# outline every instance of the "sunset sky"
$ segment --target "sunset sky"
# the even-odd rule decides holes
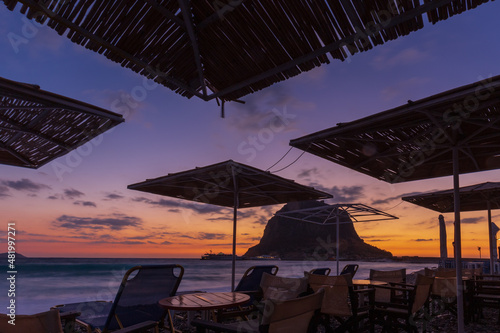
[[[226,103],[226,118],[220,118],[220,110],[215,101],[204,102],[196,98],[187,99],[162,86],[158,86],[129,70],[58,35],[50,28],[31,22],[16,9],[13,13],[0,3],[0,77],[39,85],[42,89],[89,103],[122,114],[125,122],[77,150],[36,170],[0,165],[1,242],[5,247],[7,223],[16,223],[17,252],[34,257],[198,257],[209,250],[231,253],[232,209],[199,204],[128,190],[127,185],[168,174],[232,159],[265,170],[269,168],[280,176],[327,191],[335,196],[327,203],[363,203],[397,216],[400,220],[354,224],[358,234],[368,243],[389,251],[398,256],[439,256],[438,213],[401,201],[403,195],[452,188],[452,177],[391,185],[305,153],[296,161],[302,152],[294,148],[274,166],[290,149],[289,141],[307,134],[366,116],[450,89],[500,74],[499,3],[491,2],[434,25],[427,22],[422,30],[349,58],[344,62],[336,61],[243,98],[246,104]],[[258,243],[267,221],[282,205],[239,210],[237,253],[242,256],[249,247]],[[483,258],[489,255],[487,237],[487,212],[462,213],[463,257],[478,257],[480,245]],[[460,176],[461,186],[490,181],[500,181],[500,170]],[[453,214],[445,214],[449,242],[448,252],[452,254]],[[269,126],[279,114],[284,126]],[[500,225],[499,212],[493,210],[493,221]],[[12,44],[15,36],[22,37]]]

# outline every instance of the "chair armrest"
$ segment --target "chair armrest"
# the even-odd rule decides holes
[[[395,291],[406,292],[410,291],[415,287],[411,285],[408,286],[412,288],[409,288],[397,287],[377,285],[374,285],[371,287],[376,288],[385,289]]]
[[[121,329],[112,332],[115,333],[139,333],[146,332],[146,330],[156,327],[159,323],[155,321],[148,321],[137,324]]]
[[[62,320],[75,320],[75,318],[81,315],[81,312],[77,311],[70,311],[59,315]]]
[[[62,325],[63,331],[65,333],[75,332],[76,321],[76,317],[80,316],[82,312],[76,311],[68,311],[68,312],[61,314],[59,314],[60,316],[61,321],[63,321]]]

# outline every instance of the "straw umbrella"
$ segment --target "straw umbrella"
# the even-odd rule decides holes
[[[101,134],[124,121],[123,116],[101,108],[43,90],[39,86],[12,81],[4,78],[0,78],[0,164],[32,168],[38,168],[82,145]]]
[[[238,208],[246,208],[290,202],[331,198],[330,194],[308,187],[259,169],[229,160],[224,162],[180,172],[134,184],[128,186],[128,189],[136,190],[193,201],[233,208],[232,281],[230,290],[234,290],[235,280],[236,238],[237,214]]]
[[[491,219],[491,209],[500,209],[500,182],[486,182],[459,188],[460,202],[460,207],[461,211],[472,211],[487,210],[488,214],[488,227],[490,258],[490,273],[494,272],[495,255],[497,250],[493,230],[493,223]],[[449,213],[454,211],[454,189],[439,191],[426,193],[403,197],[402,200],[430,209],[443,213]]]
[[[339,124],[335,127],[314,133],[291,141],[290,145],[360,172],[390,183],[397,183],[453,175],[457,285],[458,319],[458,333],[464,332],[463,287],[462,283],[459,178],[460,174],[500,168],[500,77],[496,76],[416,101],[408,101],[408,104],[348,123]]]
[[[385,220],[398,219],[398,217],[392,215],[363,204],[356,203],[352,204],[335,204],[282,212],[281,212],[274,215],[307,222],[309,223],[325,225],[336,224],[336,263],[337,275],[339,274],[340,246],[340,224],[344,223],[361,222],[368,222]],[[351,221],[347,222],[340,222],[340,218],[348,216]]]
[[[234,100],[330,62],[330,58],[343,61],[356,53],[365,51],[424,28],[424,22],[435,23],[474,8],[488,1],[461,1],[459,5],[453,0],[405,1],[402,5],[392,1],[331,1],[327,0],[305,1],[254,1],[250,0],[212,1],[171,0],[165,1],[103,1],[99,0],[55,1],[4,0],[5,7],[13,11],[19,11],[30,19],[43,23],[75,43],[99,54],[188,98],[195,96],[205,100],[220,99],[224,101]]]

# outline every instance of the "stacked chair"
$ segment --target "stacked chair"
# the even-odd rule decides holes
[[[497,325],[500,325],[500,275],[479,275],[468,281],[469,299],[471,303],[471,315],[473,320],[478,321],[484,317],[483,312],[483,308],[489,308],[498,309]]]

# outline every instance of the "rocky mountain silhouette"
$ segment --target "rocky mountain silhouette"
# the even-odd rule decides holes
[[[248,249],[244,256],[251,257],[262,255],[269,255],[278,256],[282,259],[295,260],[333,260],[336,256],[336,225],[321,225],[302,221],[281,216],[273,216],[268,222],[262,238],[258,244]],[[366,243],[359,237],[348,214],[340,217],[340,231],[340,259],[359,260],[365,259],[388,258],[392,257],[391,253]],[[316,207],[327,204],[320,201],[306,201],[286,204],[279,212],[291,211],[300,209]]]

